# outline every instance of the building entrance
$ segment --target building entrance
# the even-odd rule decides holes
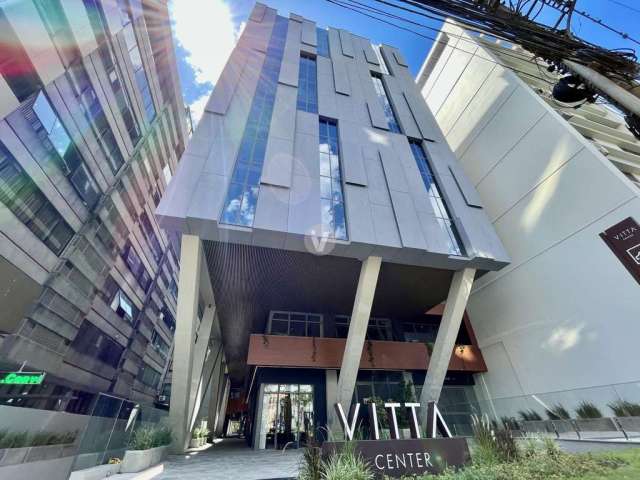
[[[313,435],[314,429],[314,415],[313,386],[302,384],[264,384],[262,403],[262,413],[260,421],[259,449],[269,448],[282,449],[290,442],[297,446],[305,446]]]

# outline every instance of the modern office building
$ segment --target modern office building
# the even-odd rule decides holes
[[[640,401],[635,340],[640,333],[638,298],[640,294],[640,229],[640,143],[626,127],[623,117],[600,100],[570,109],[554,100],[551,92],[559,77],[521,48],[469,33],[454,24],[444,25],[417,78],[418,86],[469,180],[477,190],[492,223],[512,260],[510,265],[498,272],[491,272],[475,282],[467,307],[488,371],[477,377],[483,397],[502,398],[533,394],[549,404],[562,403],[570,412],[582,399],[597,403],[603,414],[611,414],[607,404],[618,399]]]
[[[226,394],[218,379],[227,370],[235,409],[240,402],[248,414],[244,432],[255,448],[271,448],[291,441],[303,443],[333,421],[333,403],[340,402],[346,410],[353,400],[417,398],[457,403],[473,394],[473,374],[487,370],[464,311],[469,290],[475,278],[504,267],[509,261],[471,182],[466,178],[420,94],[402,54],[395,47],[374,45],[367,39],[338,28],[323,28],[293,13],[287,19],[263,4],[257,4],[207,104],[205,112],[156,211],[161,226],[182,235],[180,282],[170,411],[178,451],[184,447],[189,429],[201,418],[222,415]],[[209,401],[208,410],[197,406]]]
[[[188,140],[166,2],[158,0],[27,0],[0,3],[0,284],[2,311],[0,318],[0,371],[46,372],[41,385],[0,385],[0,404],[90,414],[97,392],[145,403],[157,401],[172,350],[175,321],[179,256],[153,214]]]

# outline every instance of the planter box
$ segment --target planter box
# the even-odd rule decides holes
[[[106,464],[75,471],[71,473],[69,480],[102,480],[110,476],[120,473],[121,464]]]
[[[195,448],[199,447],[199,438],[192,438],[189,442],[189,448]]]
[[[134,473],[144,470],[161,462],[166,456],[168,446],[163,446],[145,450],[126,450],[121,466],[120,473]]]
[[[71,456],[75,453],[75,444],[65,444],[63,445],[52,445],[14,448],[8,449],[0,449],[0,466],[14,465],[24,463],[47,460]]]
[[[0,479],[15,480],[32,480],[36,479],[57,480],[67,480],[69,477],[69,471],[73,463],[74,457],[70,456],[71,457],[53,458],[47,460],[31,461],[32,462],[4,465],[0,466]]]

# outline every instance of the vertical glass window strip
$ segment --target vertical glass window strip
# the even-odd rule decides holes
[[[320,177],[321,215],[321,220],[325,231],[334,239],[347,240],[347,234],[343,190],[342,186],[337,121],[321,118],[319,122],[319,143]]]
[[[297,109],[312,113],[318,113],[317,98],[317,71],[316,58],[304,55],[300,57],[298,93],[297,102]]]
[[[124,159],[98,98],[87,73],[81,62],[77,62],[69,68],[67,75],[70,82],[76,92],[76,96],[83,108],[85,117],[94,130],[101,141],[101,145],[113,174],[117,173],[124,163]]]
[[[432,172],[426,155],[420,141],[409,139],[410,146],[418,167],[429,197],[436,218],[441,228],[447,234],[449,253],[455,255],[462,255],[462,250],[461,243],[447,207],[441,193],[440,189]]]
[[[124,22],[123,34],[129,55],[132,63],[135,80],[142,96],[145,114],[148,122],[151,123],[156,116],[156,112],[148,81],[142,60],[140,51],[133,27],[131,14],[127,9],[128,21]],[[122,4],[120,8],[126,8]]]
[[[383,57],[381,52],[380,45],[373,45],[372,43],[372,47],[375,53],[379,63],[379,65],[381,69],[383,74],[389,75],[390,74],[385,61]]]
[[[316,28],[317,36],[317,54],[325,57],[330,58],[330,51],[329,47],[328,30],[321,28]]]
[[[382,78],[377,74],[371,71],[371,76],[374,86],[376,92],[382,107],[389,126],[390,131],[397,133],[402,133],[386,91]]]
[[[83,0],[90,22],[98,43],[98,52],[102,65],[105,70],[113,91],[116,101],[117,107],[121,115],[130,138],[133,145],[136,146],[141,137],[140,132],[133,115],[130,100],[126,91],[124,90],[120,75],[118,71],[108,44],[107,36],[106,21],[102,7],[94,0]]]
[[[43,91],[39,91],[32,106],[32,110],[35,115],[29,115],[30,119],[35,130],[42,140],[45,147],[50,153],[59,159],[59,166],[85,204],[91,209],[97,202],[100,195],[100,191],[80,154]]]
[[[74,231],[42,193],[36,185],[2,143],[0,143],[0,201],[37,237],[51,250],[57,255],[62,252],[73,236]]]
[[[276,20],[267,50],[265,61],[260,74],[256,91],[251,105],[251,109],[242,139],[221,217],[221,223],[252,227],[259,193],[259,185],[263,164],[280,69],[287,32],[288,22],[285,18],[278,16]]]

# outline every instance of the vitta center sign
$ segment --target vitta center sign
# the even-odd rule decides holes
[[[426,408],[427,424],[425,438],[421,438],[418,416],[421,407],[419,403],[398,403],[390,402],[384,404],[389,422],[389,440],[380,440],[380,424],[375,402],[368,404],[368,414],[370,439],[354,441],[354,448],[368,463],[378,478],[385,476],[398,478],[407,475],[419,475],[440,473],[447,467],[459,467],[468,463],[470,459],[466,438],[453,438],[450,431],[435,402],[429,402]],[[343,407],[338,403],[334,407],[347,441],[353,441],[359,423],[361,404],[356,402],[351,408],[349,418],[345,413]],[[401,439],[397,411],[402,408],[408,409],[409,416],[410,438]],[[325,442],[322,447],[323,457],[344,448],[344,442]],[[437,438],[438,431],[442,437]]]

